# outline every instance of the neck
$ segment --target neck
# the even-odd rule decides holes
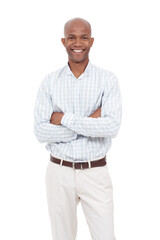
[[[84,72],[87,65],[89,61],[89,59],[87,59],[83,62],[77,63],[70,60],[69,61],[69,65],[71,70],[76,78],[77,78]]]

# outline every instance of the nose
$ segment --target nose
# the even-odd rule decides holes
[[[82,45],[81,39],[80,38],[76,38],[74,43],[74,47],[81,47]]]

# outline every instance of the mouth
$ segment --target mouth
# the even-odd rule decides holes
[[[86,50],[84,49],[71,49],[74,53],[79,54],[80,54]]]

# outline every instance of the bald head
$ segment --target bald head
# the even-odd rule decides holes
[[[67,53],[68,53],[69,61],[70,64],[74,62],[74,63],[87,64],[89,59],[89,52],[91,47],[92,47],[94,40],[95,39],[91,37],[91,26],[88,21],[85,20],[81,18],[75,18],[73,19],[72,19],[67,22],[66,23],[64,27],[64,38],[61,39],[62,43],[66,49]]]
[[[84,19],[80,18],[75,18],[73,19],[72,19],[66,22],[64,28],[64,37],[65,35],[65,38],[68,33],[69,32],[79,27],[84,28],[84,30],[88,32],[88,33],[91,38],[91,26],[89,22]]]

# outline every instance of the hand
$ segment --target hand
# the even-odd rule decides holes
[[[50,123],[53,124],[57,125],[61,125],[61,120],[64,114],[64,113],[57,112],[53,112],[51,116]]]
[[[98,108],[94,113],[89,116],[89,117],[96,118],[101,117],[101,108]]]

